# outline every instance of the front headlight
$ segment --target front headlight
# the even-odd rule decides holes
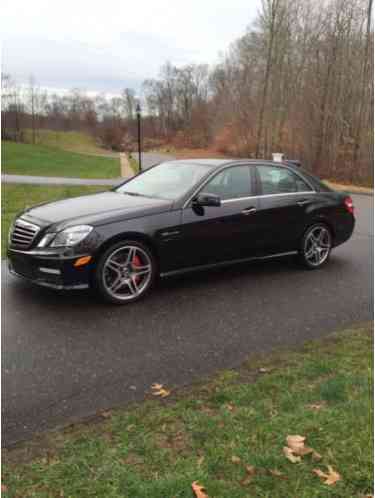
[[[88,225],[80,225],[78,226],[70,227],[56,234],[52,241],[50,244],[51,236],[55,234],[46,234],[38,244],[39,247],[45,247],[49,244],[49,247],[68,247],[73,246],[84,240],[87,236],[93,229],[93,227]]]

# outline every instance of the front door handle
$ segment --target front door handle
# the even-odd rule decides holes
[[[248,208],[247,208],[241,211],[242,214],[244,215],[248,215],[256,212],[258,210],[254,207],[250,207]]]
[[[304,199],[297,201],[297,204],[301,207],[305,205],[310,203],[312,201],[309,199]]]

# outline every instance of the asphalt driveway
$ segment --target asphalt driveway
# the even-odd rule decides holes
[[[303,271],[290,260],[245,265],[165,280],[145,300],[126,307],[119,307],[102,304],[88,292],[58,293],[29,285],[8,275],[3,262],[3,320],[2,335],[3,375],[3,444],[7,445],[29,437],[35,432],[93,414],[99,410],[143,399],[153,381],[172,386],[182,385],[218,369],[239,365],[250,353],[269,350],[275,347],[292,345],[323,336],[338,328],[373,319],[372,277],[373,197],[354,196],[357,220],[355,233],[351,240],[334,251],[329,266],[314,272]]]

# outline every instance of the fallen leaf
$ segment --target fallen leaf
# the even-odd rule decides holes
[[[328,485],[334,485],[337,481],[341,480],[341,478],[340,474],[333,470],[333,468],[329,465],[327,466],[328,472],[326,473],[324,472],[319,469],[313,469],[312,473],[314,473],[319,477],[324,480],[324,483]]]
[[[271,469],[267,471],[272,475],[272,476],[277,477],[281,479],[287,480],[288,479],[287,476],[286,476],[276,469]]]
[[[321,456],[318,452],[317,453],[314,449],[312,453],[312,458],[315,460],[321,460],[322,458],[322,454]]]
[[[293,454],[297,456],[304,456],[310,454],[312,454],[313,459],[319,460],[323,457],[312,448],[305,445],[306,437],[298,435],[293,435],[291,436],[287,436],[286,440],[289,448],[291,449]]]
[[[102,411],[101,413],[100,411],[100,416],[104,418],[110,418],[112,415],[111,411]]]
[[[246,475],[245,476],[240,483],[243,486],[247,486],[254,476],[255,476],[256,472],[256,468],[251,465],[246,465],[245,467],[246,471]]]
[[[238,464],[241,463],[241,459],[237,456],[233,455],[231,458],[232,463]]]
[[[202,486],[196,481],[192,483],[192,487],[193,491],[195,494],[196,498],[209,498],[205,491],[205,488]]]
[[[231,404],[227,404],[225,405],[228,410],[232,412],[235,410],[235,406]]]
[[[324,406],[324,404],[322,403],[318,404],[311,404],[307,405],[307,409],[308,407],[309,409],[318,411],[322,409]]]
[[[6,485],[5,484],[1,484],[1,492],[7,492],[8,489]]]
[[[271,369],[269,368],[262,367],[258,369],[259,373],[267,373],[271,371]]]
[[[299,435],[288,435],[286,439],[287,443],[287,444],[292,450],[296,450],[300,449],[304,447],[304,443],[306,439],[307,438]]]
[[[161,384],[156,383],[152,384],[151,388],[153,391],[152,395],[153,394],[155,396],[159,396],[163,398],[168,396],[170,395],[170,391],[164,388],[162,384]]]
[[[292,449],[288,447],[283,447],[283,452],[287,459],[293,463],[297,463],[301,461],[301,457],[299,456],[295,456]]]
[[[199,467],[201,466],[204,460],[204,456],[202,456],[198,458],[197,463]]]

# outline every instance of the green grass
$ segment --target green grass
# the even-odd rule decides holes
[[[90,423],[80,424],[48,433],[5,453],[3,460],[3,483],[8,488],[3,497],[145,498],[192,498],[191,482],[196,481],[204,485],[210,498],[339,498],[359,498],[372,492],[373,466],[372,326],[369,324],[357,329],[346,331],[319,342],[309,344],[299,351],[287,351],[249,360],[242,368],[221,373],[188,389],[177,390],[163,400],[154,398],[126,410],[117,410]],[[306,435],[308,444],[323,456],[321,462],[313,461],[309,455],[296,464],[289,462],[282,453],[286,435]],[[315,467],[325,470],[329,463],[343,478],[333,486],[326,486],[312,471]],[[241,483],[246,474],[245,465],[256,466],[256,474],[248,484]],[[286,479],[273,476],[268,471],[277,469]],[[322,408],[314,411],[308,405],[320,403]],[[242,463],[233,463],[232,457],[239,457]],[[266,367],[267,373],[259,373],[259,367]]]
[[[71,131],[57,131],[46,129],[36,129],[36,144],[61,149],[84,153],[117,155],[100,147],[99,147],[93,136],[83,132]],[[32,129],[23,129],[25,142],[32,144]]]
[[[43,176],[80,177],[81,178],[116,178],[120,176],[120,162],[119,158],[104,157],[83,154],[56,149],[47,146],[24,144],[7,141],[3,141],[1,154],[2,162],[2,172],[12,174]]]
[[[82,195],[93,192],[103,190],[107,187],[89,186],[52,186],[50,187],[42,186],[20,185],[2,184],[2,223],[1,232],[2,238],[1,251],[2,257],[5,257],[8,232],[11,223],[17,214],[25,208],[42,202],[55,200]]]

